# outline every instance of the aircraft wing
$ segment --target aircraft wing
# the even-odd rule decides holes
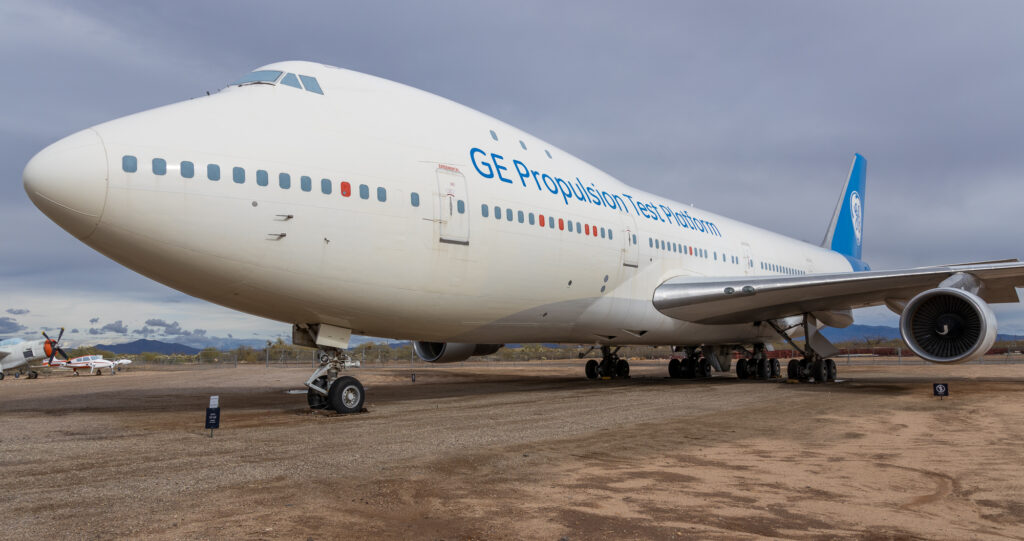
[[[676,319],[705,324],[734,324],[777,319],[808,313],[840,311],[886,303],[895,311],[920,292],[937,287],[944,281],[955,275],[963,274],[979,283],[978,296],[989,303],[1020,302],[1015,287],[1024,287],[1024,264],[1016,260],[999,261],[918,268],[913,269],[790,276],[769,276],[722,278],[677,277],[669,279],[655,289],[652,303],[661,312]]]

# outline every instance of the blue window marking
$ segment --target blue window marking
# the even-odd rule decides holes
[[[520,210],[517,214],[518,222],[520,223],[524,223],[525,221],[525,216],[524,212]]]
[[[489,207],[486,203],[481,206],[481,213],[482,217],[486,218],[489,217]]]
[[[576,231],[578,234],[582,234],[582,226],[578,221],[576,224]]]
[[[606,238],[605,228],[601,226],[600,231],[600,237],[602,238]]]
[[[494,141],[498,141],[498,137],[495,131],[494,130],[490,130],[490,134],[492,138]]]
[[[545,150],[545,153],[549,159],[553,159],[551,154],[549,150]]]
[[[267,186],[269,183],[269,176],[266,170],[257,170],[256,174],[257,184],[260,186]]]
[[[501,208],[498,206],[494,206],[494,215],[496,219],[497,220],[501,220],[502,215]]]
[[[275,70],[261,70],[249,73],[240,79],[232,83],[231,85],[239,85],[247,83],[260,82],[275,82],[282,72]]]
[[[457,202],[457,210],[459,214],[464,214],[466,209],[465,203],[462,199]]]
[[[219,165],[215,164],[208,164],[207,169],[207,175],[209,180],[214,181],[220,181],[220,170]]]
[[[232,177],[234,182],[240,184],[245,183],[245,173],[244,168],[240,167],[234,167],[232,171]]]
[[[653,248],[653,239],[651,238],[649,238],[649,247]]]
[[[379,202],[386,202],[387,197],[387,193],[385,187],[377,187],[377,198]],[[460,213],[464,212],[465,208],[464,209],[464,204],[461,200],[459,203],[459,211]]]
[[[323,92],[317,81],[314,77],[303,75],[299,75],[303,85],[307,91],[310,91],[319,94],[323,95]]]
[[[360,198],[365,200],[369,198],[369,188],[366,184],[361,184],[359,188],[359,194]]]
[[[182,161],[180,164],[180,173],[183,178],[193,178],[194,174],[194,166],[193,162],[189,161]]]
[[[513,222],[513,210],[511,209],[506,209],[506,220],[511,222],[512,220]]]
[[[321,190],[323,194],[330,194],[332,190],[332,183],[330,179],[325,178],[321,180]]]
[[[548,220],[549,224],[549,228],[554,229],[556,226],[555,220],[551,217],[549,215]]]
[[[419,207],[420,203],[420,198],[418,193],[412,192],[410,196],[411,203],[413,207]],[[482,207],[482,211],[485,218],[487,215],[487,209],[486,205]]]
[[[533,213],[529,213],[528,217],[528,221],[529,225],[534,225],[535,223],[535,216]]]
[[[302,191],[306,192],[310,192],[312,188],[311,177],[307,176],[300,176],[300,187]]]
[[[281,79],[280,84],[290,86],[301,89],[301,86],[296,75],[292,73],[288,73]]]
[[[122,169],[126,172],[133,173],[137,171],[137,157],[130,155],[124,155],[122,159]]]
[[[279,173],[279,187],[282,189],[290,189],[290,175],[286,173]]]
[[[572,230],[573,232],[573,223],[571,220],[567,220],[566,222],[567,226],[567,230],[571,232]]]
[[[152,161],[152,170],[155,175],[166,175],[166,161],[161,158],[154,158]]]
[[[527,150],[527,146],[525,144],[521,139],[519,142],[523,150]]]

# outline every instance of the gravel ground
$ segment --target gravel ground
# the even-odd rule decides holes
[[[410,369],[352,369],[368,389],[367,413],[344,416],[307,411],[304,396],[285,392],[300,387],[310,369],[248,367],[187,371],[131,371],[111,377],[56,375],[0,382],[0,539],[80,538],[495,539],[722,538],[1023,538],[1024,524],[1024,365],[885,367],[840,367],[841,383],[824,385],[740,381],[727,374],[705,382],[664,379],[665,364],[637,364],[631,380],[594,382],[583,379],[581,362],[509,367],[475,364],[416,369],[417,382],[410,382]],[[211,439],[202,422],[210,394],[221,397],[222,426]],[[932,381],[949,382],[952,396],[941,401],[930,396]]]

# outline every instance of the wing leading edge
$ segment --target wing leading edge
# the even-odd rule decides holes
[[[908,300],[923,291],[937,287],[944,281],[958,274],[969,275],[981,285],[977,295],[989,303],[1020,302],[1015,287],[1024,287],[1024,264],[1015,259],[996,262],[951,265],[887,271],[875,271],[794,276],[741,277],[729,279],[682,277],[671,278],[655,289],[653,300],[655,308],[669,317],[702,324],[736,324],[779,319],[802,314],[840,311],[886,303],[894,311],[899,312]]]

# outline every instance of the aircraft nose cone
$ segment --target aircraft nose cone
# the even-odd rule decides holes
[[[43,149],[28,162],[23,173],[24,188],[35,205],[54,222],[76,237],[84,240],[94,231],[99,222],[106,200],[108,169],[106,151],[102,140],[94,129],[86,129],[58,141]]]

